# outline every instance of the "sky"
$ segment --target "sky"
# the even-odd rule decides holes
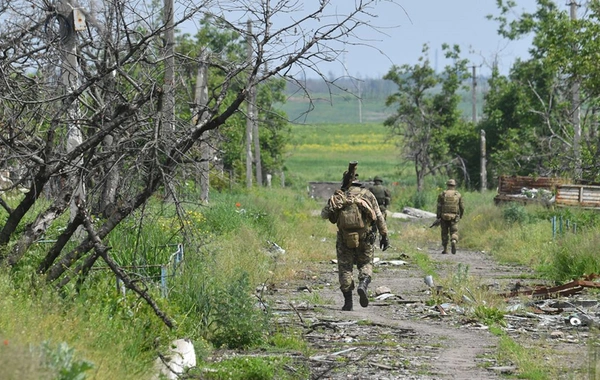
[[[365,47],[351,47],[345,55],[344,59],[347,70],[350,75],[359,77],[380,78],[388,72],[392,65],[416,64],[422,53],[423,44],[428,43],[431,65],[438,71],[442,71],[445,65],[441,47],[443,43],[460,46],[463,57],[470,61],[470,66],[474,65],[479,68],[479,73],[485,75],[491,73],[491,65],[496,57],[501,73],[507,74],[515,59],[529,57],[528,50],[531,45],[531,37],[516,41],[508,41],[497,34],[499,24],[495,21],[486,19],[487,14],[499,15],[495,0],[418,0],[408,1],[398,0],[401,7],[384,6],[378,13],[378,24],[398,26],[385,31],[388,35],[374,35],[372,45],[384,53]],[[517,0],[517,10],[535,11],[536,0]],[[328,69],[339,75],[343,72],[343,65],[337,64]]]
[[[378,0],[374,13],[373,25],[378,27],[379,32],[364,27],[359,37],[373,47],[361,46],[348,46],[346,52],[340,58],[340,62],[320,65],[320,71],[326,74],[330,73],[337,77],[347,75],[359,78],[380,78],[386,74],[394,64],[400,66],[404,64],[415,65],[422,54],[423,45],[428,44],[431,64],[439,73],[447,63],[443,57],[442,44],[460,45],[462,57],[469,60],[469,66],[477,66],[479,75],[486,75],[491,73],[492,62],[496,61],[502,74],[508,74],[510,68],[517,58],[528,58],[532,36],[516,41],[509,41],[498,34],[498,22],[486,19],[487,15],[499,16],[499,12],[495,0]],[[515,0],[517,4],[515,11],[515,16],[525,11],[533,12],[536,8],[536,0]],[[288,3],[296,4],[304,12],[313,11],[318,0],[292,0]],[[238,14],[230,9],[224,15],[227,19],[236,18],[244,25],[248,17],[247,13]],[[343,11],[344,7],[352,7],[357,0],[330,0],[333,7],[339,7]],[[568,11],[567,0],[556,0],[556,3]],[[198,26],[193,24],[183,30],[191,33]],[[242,3],[252,4],[252,0]],[[293,17],[286,13],[284,17]]]

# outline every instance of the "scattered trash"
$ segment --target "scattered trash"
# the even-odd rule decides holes
[[[405,265],[409,264],[405,261],[401,260],[391,260],[387,261],[380,261],[376,264],[380,265],[384,265],[399,266]]]
[[[390,288],[386,286],[380,286],[375,289],[375,296],[379,296],[385,294],[391,294],[392,292]]]
[[[268,252],[279,254],[284,254],[286,253],[285,249],[284,249],[277,244],[278,243],[272,242],[267,240],[267,242],[270,246],[268,250],[270,251]]]
[[[384,293],[386,294],[382,294],[375,297],[374,299],[378,301],[383,301],[390,298],[396,297],[397,296],[391,293]]]
[[[500,294],[500,296],[507,297],[513,297],[521,295],[527,295],[540,297],[544,296],[553,295],[566,296],[580,293],[585,288],[600,288],[600,282],[592,281],[599,276],[595,274],[592,274],[585,277],[581,280],[577,280],[555,287],[542,287],[535,289],[520,290],[522,286],[518,282],[509,294]]]
[[[307,292],[312,293],[312,289],[308,286],[304,285],[305,286],[299,286],[297,289],[297,291]]]
[[[434,286],[434,284],[433,277],[431,275],[426,275],[424,279],[425,284],[431,288],[435,287]]]
[[[583,323],[582,322],[577,316],[570,315],[572,316],[568,316],[566,322],[571,325],[574,326],[579,326]]]

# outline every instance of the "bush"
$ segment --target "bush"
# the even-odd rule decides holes
[[[210,339],[217,347],[224,346],[232,349],[248,347],[261,344],[263,340],[267,324],[266,314],[260,309],[255,306],[255,300],[252,296],[247,273],[243,272],[239,278],[235,279],[224,287],[218,290],[215,302],[214,316],[217,322],[217,325]]]
[[[412,207],[419,209],[425,209],[428,204],[428,194],[425,192],[417,192],[419,191],[415,192],[411,198]]]
[[[520,204],[516,203],[512,203],[503,207],[502,214],[504,220],[510,223],[518,223],[522,224],[527,223],[529,219],[528,214],[524,206]]]
[[[93,364],[84,360],[75,360],[74,355],[74,349],[69,347],[65,342],[58,344],[54,349],[49,342],[44,342],[42,345],[42,354],[46,367],[54,373],[56,374],[54,378],[57,380],[82,380],[86,379],[85,372],[94,368]]]

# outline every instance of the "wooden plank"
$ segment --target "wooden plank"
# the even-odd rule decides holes
[[[568,182],[565,179],[556,177],[540,177],[518,176],[501,176],[499,179],[498,193],[503,194],[517,194],[521,192],[521,189],[525,187],[530,188],[553,190],[556,186]]]

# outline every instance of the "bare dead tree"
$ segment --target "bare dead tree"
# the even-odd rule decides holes
[[[334,87],[335,81],[322,74],[320,63],[339,61],[346,44],[370,44],[360,38],[362,29],[376,29],[377,0],[338,3],[332,0],[307,3],[297,0],[259,1],[176,1],[173,27],[180,28],[186,21],[210,14],[215,22],[253,41],[253,60],[232,61],[215,54],[206,56],[209,67],[220,72],[221,81],[209,88],[206,106],[196,108],[196,113],[185,119],[177,108],[173,127],[165,124],[160,116],[165,103],[162,82],[165,66],[163,33],[170,27],[162,19],[160,9],[148,8],[141,3],[109,0],[103,2],[83,1],[76,5],[85,18],[85,29],[74,32],[72,14],[60,13],[52,2],[44,0],[4,0],[0,15],[3,21],[0,26],[0,167],[10,170],[16,184],[28,189],[14,208],[0,201],[7,219],[0,231],[0,264],[16,265],[27,255],[31,247],[68,209],[75,191],[67,179],[75,172],[86,186],[85,201],[78,202],[80,211],[46,250],[36,270],[50,283],[63,286],[79,276],[84,276],[99,258],[103,259],[121,279],[127,276],[111,258],[105,240],[123,220],[142,208],[153,194],[164,188],[177,205],[177,196],[174,192],[178,171],[192,149],[208,131],[216,130],[242,109],[250,89],[272,78],[284,78],[301,86],[308,73],[315,74]],[[58,85],[64,40],[75,33],[79,80],[73,88],[62,91]],[[65,125],[76,123],[82,133],[82,143],[67,150]],[[194,103],[191,99],[174,99],[182,107]],[[78,120],[71,120],[73,104],[78,106]],[[254,20],[251,35],[247,36],[246,21]],[[89,215],[103,215],[101,221],[93,224]],[[78,226],[84,226],[85,236],[77,236]],[[152,305],[149,295],[143,294],[144,298]],[[179,57],[191,61],[198,60],[191,57]],[[68,243],[74,243],[74,248],[66,249]],[[181,85],[176,78],[173,85]]]

